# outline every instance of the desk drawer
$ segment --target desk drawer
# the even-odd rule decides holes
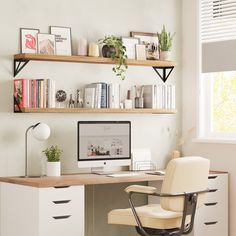
[[[75,236],[84,235],[83,228],[84,221],[83,216],[79,217],[74,215],[60,215],[62,216],[49,217],[45,217],[41,223],[39,231],[39,235],[42,236]]]

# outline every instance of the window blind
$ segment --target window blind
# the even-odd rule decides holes
[[[201,20],[201,41],[204,43],[236,39],[236,0],[201,0],[200,14]]]

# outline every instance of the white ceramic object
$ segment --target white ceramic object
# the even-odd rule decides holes
[[[98,44],[97,44],[93,42],[89,44],[89,56],[94,57],[99,57],[99,48]]]
[[[87,56],[88,54],[88,44],[86,39],[82,38],[78,40],[78,55],[83,56]]]
[[[170,51],[161,51],[160,54],[160,60],[165,61],[170,59]]]
[[[46,171],[47,176],[60,176],[61,172],[61,163],[59,162],[47,162],[47,173]]]
[[[125,103],[125,109],[132,109],[133,107],[133,101],[130,99],[125,99],[124,105]]]

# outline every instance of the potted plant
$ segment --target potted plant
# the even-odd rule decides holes
[[[47,160],[47,176],[60,176],[61,168],[60,158],[63,151],[62,150],[57,147],[59,146],[54,146],[52,145],[51,147],[44,150],[43,152],[46,156]]]
[[[163,25],[163,28],[161,34],[158,35],[159,39],[160,55],[160,60],[168,60],[170,55],[170,51],[172,47],[173,37],[174,39],[175,33],[171,35],[171,33],[166,31],[165,25]]]
[[[114,68],[113,66],[113,71],[115,72],[116,76],[119,76],[123,81],[125,78],[125,74],[128,67],[126,63],[127,56],[126,53],[126,47],[123,45],[121,37],[117,37],[112,35],[111,36],[107,36],[103,39],[100,39],[98,43],[103,44],[102,51],[102,53],[103,57],[110,58],[111,58],[117,62],[117,64]]]

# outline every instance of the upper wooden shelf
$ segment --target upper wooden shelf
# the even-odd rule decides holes
[[[120,109],[102,108],[98,109],[78,108],[23,108],[21,112],[24,113],[117,113],[144,114],[173,114],[177,113],[177,110],[175,109],[150,109],[146,108],[140,109]]]
[[[67,56],[51,55],[31,54],[17,54],[15,55],[14,56],[14,60],[21,61],[28,61],[32,60],[37,61],[44,61],[65,62],[84,63],[99,64],[115,64],[116,62],[110,58],[98,57],[78,56]],[[176,63],[172,61],[149,60],[139,60],[127,59],[127,64],[133,66],[139,66],[160,67],[172,67],[176,66]]]

